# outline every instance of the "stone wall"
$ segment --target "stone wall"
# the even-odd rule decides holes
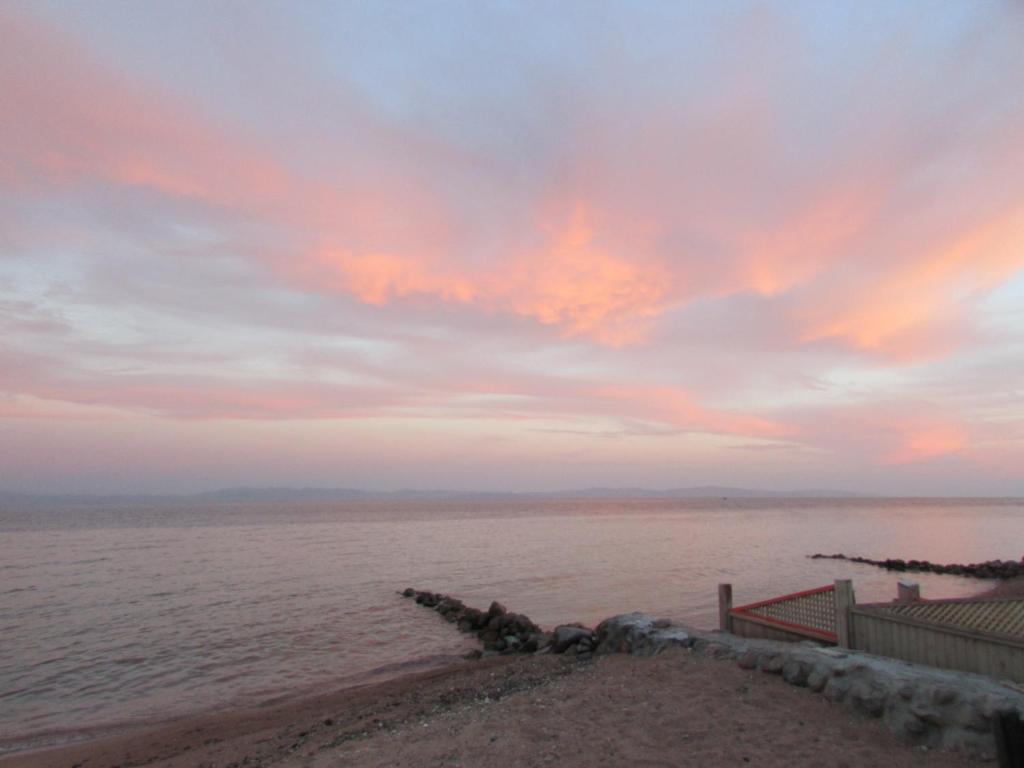
[[[983,759],[996,758],[994,727],[1000,716],[1013,713],[1024,718],[1024,692],[986,676],[949,671],[832,647],[744,638],[721,632],[709,632],[683,627],[661,627],[649,616],[637,613],[610,618],[597,627],[598,653],[625,652],[648,656],[672,645],[682,645],[701,655],[734,659],[742,668],[777,674],[792,685],[806,687],[833,702],[842,704],[868,716],[884,719],[892,731],[910,743],[924,746],[959,749]]]

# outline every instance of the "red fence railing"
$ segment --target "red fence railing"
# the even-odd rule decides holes
[[[732,616],[772,626],[815,639],[833,643],[837,642],[835,585],[829,585],[821,587],[785,595],[734,608],[730,612]]]

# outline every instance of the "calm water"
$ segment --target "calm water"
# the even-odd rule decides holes
[[[739,603],[853,577],[860,601],[893,597],[897,576],[866,566],[806,558],[816,551],[963,562],[1021,557],[1024,544],[1024,501],[906,500],[547,500],[537,501],[279,503],[52,508],[0,506],[0,750],[67,739],[88,729],[159,719],[230,705],[260,703],[330,685],[355,683],[448,659],[474,645],[434,614],[394,594],[405,585],[444,591],[483,607],[493,598],[547,626],[575,620],[591,623],[618,612],[641,610],[710,627],[716,623],[716,584],[731,581]],[[969,595],[986,585],[975,580],[920,575],[924,595]]]

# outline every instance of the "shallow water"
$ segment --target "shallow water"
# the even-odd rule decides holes
[[[344,685],[447,659],[474,645],[434,614],[394,594],[406,586],[444,591],[481,607],[495,598],[544,626],[575,620],[592,623],[615,613],[639,610],[711,627],[716,622],[716,584],[729,581],[738,604],[852,577],[860,601],[892,598],[899,575],[852,563],[806,558],[815,551],[958,562],[1020,558],[1024,515],[1022,500],[557,500],[120,505],[51,507],[0,505],[0,749],[59,740],[96,726],[161,719],[224,706],[258,703],[328,685]],[[925,596],[969,595],[987,585],[976,580],[916,573]]]

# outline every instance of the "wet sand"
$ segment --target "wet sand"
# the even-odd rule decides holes
[[[962,755],[913,748],[899,742],[881,723],[771,675],[740,669],[735,662],[695,656],[687,651],[673,649],[651,659],[614,655],[583,661],[561,656],[493,657],[360,688],[326,693],[292,702],[189,719],[151,729],[57,749],[0,757],[2,768],[29,766],[99,768],[114,766],[302,766],[310,768],[400,766],[648,766],[888,766],[965,766],[978,764]]]

